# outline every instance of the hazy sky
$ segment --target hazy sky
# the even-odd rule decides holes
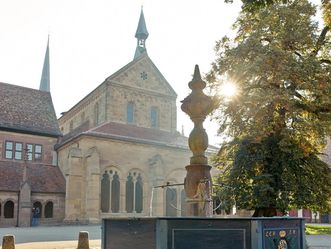
[[[181,126],[185,125],[185,135],[189,135],[192,125],[188,118],[180,109],[179,101],[185,98],[190,92],[187,84],[191,80],[195,64],[199,64],[202,73],[208,72],[214,57],[214,49],[215,41],[227,34],[231,34],[231,26],[235,20],[240,8],[240,0],[236,0],[234,4],[225,4],[223,0],[97,0],[0,0],[0,82],[8,83],[38,89],[41,75],[48,33],[50,37],[51,92],[56,112],[59,118],[61,112],[65,112],[99,85],[109,76],[128,63],[133,59],[136,46],[135,33],[142,3],[149,36],[146,45],[149,56],[172,86],[177,93],[178,121],[177,129],[181,132]],[[215,144],[216,126],[208,123],[207,130],[211,142]]]

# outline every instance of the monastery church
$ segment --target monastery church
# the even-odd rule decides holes
[[[149,35],[146,26],[142,9],[136,33],[137,45],[133,60],[109,77],[57,120],[50,95],[49,62],[49,45],[47,47],[39,91],[32,89],[4,83],[0,83],[0,157],[0,226],[31,226],[31,209],[37,207],[41,211],[38,215],[40,224],[73,223],[100,223],[102,218],[114,216],[183,215],[185,202],[185,194],[182,185],[164,188],[158,187],[167,184],[181,184],[186,174],[185,166],[189,164],[191,153],[187,144],[187,139],[177,131],[177,122],[176,93],[149,57],[146,48],[146,41]]]

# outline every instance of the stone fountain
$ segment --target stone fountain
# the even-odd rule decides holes
[[[203,127],[203,123],[207,115],[212,111],[214,106],[212,99],[203,93],[206,84],[201,78],[198,66],[195,66],[194,76],[188,87],[193,91],[182,102],[182,110],[189,115],[195,125],[189,137],[189,147],[193,154],[190,160],[190,165],[186,166],[187,173],[184,185],[187,204],[186,217],[155,217],[109,218],[103,220],[102,229],[102,249],[201,249],[205,248],[212,249],[305,249],[304,219],[300,218],[279,217],[265,218],[222,218],[212,217],[212,181],[207,158],[205,152],[208,146],[208,137]]]

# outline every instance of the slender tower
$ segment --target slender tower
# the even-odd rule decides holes
[[[39,90],[43,91],[50,92],[50,71],[49,54],[49,38],[48,36],[47,46],[44,61],[42,73]]]
[[[138,25],[135,36],[137,39],[137,47],[135,52],[134,59],[138,58],[140,56],[146,52],[147,54],[146,47],[146,39],[148,38],[149,34],[147,30],[145,20],[143,11],[143,7],[142,6]]]

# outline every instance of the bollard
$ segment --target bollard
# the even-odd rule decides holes
[[[89,242],[88,235],[88,231],[80,231],[79,234],[78,245],[77,249],[89,249]]]
[[[15,249],[15,239],[14,235],[5,235],[4,237],[3,235],[2,248],[3,249]]]

